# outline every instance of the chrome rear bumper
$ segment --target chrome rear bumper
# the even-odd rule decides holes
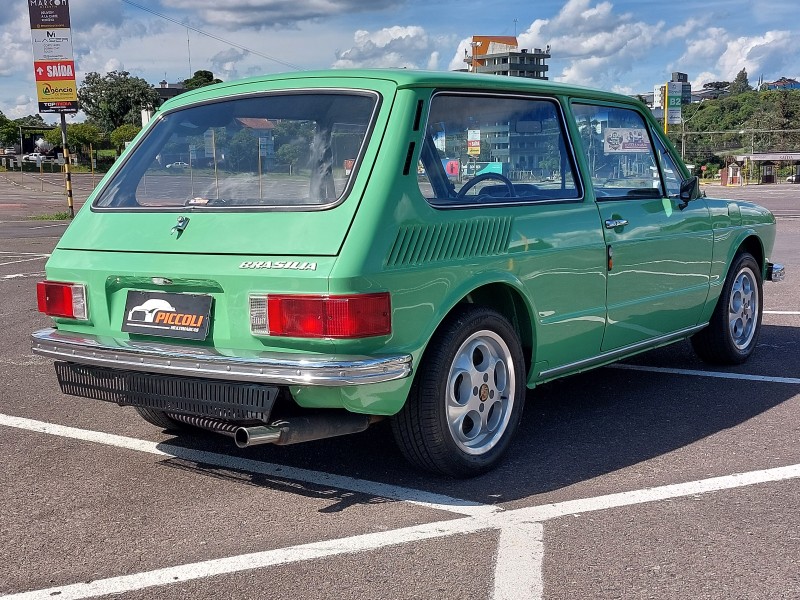
[[[226,356],[212,349],[188,347],[164,343],[139,342],[66,332],[49,328],[32,333],[32,351],[38,355],[67,362],[138,371],[278,385],[301,385],[334,387],[380,383],[404,378],[410,376],[412,359],[410,355],[399,355],[380,357],[346,356],[326,356],[251,352],[246,356]]]

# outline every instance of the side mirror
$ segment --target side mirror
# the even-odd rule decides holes
[[[682,203],[678,206],[681,210],[685,209],[688,205],[690,201],[694,200],[700,197],[699,180],[697,176],[693,176],[682,182],[680,189],[679,196]]]

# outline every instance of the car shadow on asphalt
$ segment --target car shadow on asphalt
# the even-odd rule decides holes
[[[498,468],[482,476],[466,480],[452,480],[420,472],[406,463],[394,444],[388,421],[379,423],[363,433],[292,446],[260,446],[240,451],[228,438],[196,432],[167,441],[168,445],[223,453],[283,465],[412,488],[487,504],[517,500],[543,495],[631,467],[669,453],[739,425],[797,396],[797,385],[603,368],[545,384],[529,392],[521,425],[506,459]],[[298,494],[336,500],[327,511],[336,513],[352,505],[385,501],[368,495],[295,482],[187,462],[166,461],[169,466],[196,469],[210,474]],[[641,355],[636,362],[662,368],[696,368],[702,365],[694,360],[688,342]],[[758,364],[774,364],[780,353],[776,341],[796,339],[796,328],[763,326],[761,341],[764,346]],[[742,373],[744,367],[704,369]],[[797,376],[796,368],[787,373],[769,375]],[[696,457],[696,463],[703,466],[704,457]],[[650,484],[674,483],[666,480]]]

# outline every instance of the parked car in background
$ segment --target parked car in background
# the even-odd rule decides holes
[[[288,444],[358,432],[387,417],[401,452],[417,467],[448,476],[474,476],[498,465],[519,426],[527,391],[543,383],[688,338],[697,354],[710,363],[738,364],[756,350],[764,305],[763,280],[781,281],[785,269],[771,259],[777,226],[771,212],[752,202],[705,197],[644,103],[622,95],[525,78],[404,70],[337,70],[262,77],[203,88],[167,101],[135,145],[129,146],[68,228],[46,264],[46,280],[37,285],[39,310],[54,318],[54,326],[32,334],[33,352],[56,360],[56,374],[65,393],[134,407],[147,422],[176,431],[189,425],[232,437],[237,445]],[[189,170],[164,178],[157,156],[190,152],[202,143],[213,164],[224,152],[227,167],[201,177]],[[294,133],[280,141],[269,134],[276,124]]]
[[[167,170],[168,169],[184,169],[189,167],[189,164],[185,162],[179,161],[177,161],[166,165]]]
[[[794,174],[787,176],[786,181],[789,183],[795,183],[800,182],[800,178],[795,174]]]
[[[22,160],[24,162],[30,162],[47,161],[52,160],[52,158],[42,153],[37,152],[33,152],[28,154],[23,155]]]

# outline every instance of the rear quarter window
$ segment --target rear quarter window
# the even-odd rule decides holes
[[[553,99],[443,92],[432,96],[417,172],[420,190],[432,205],[439,207],[487,205],[501,205],[548,201],[575,200],[582,197],[570,146],[565,133],[559,104]]]

